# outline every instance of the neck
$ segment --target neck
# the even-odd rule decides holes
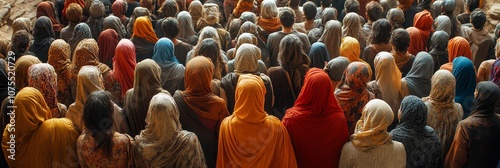
[[[292,27],[288,28],[286,27],[282,27],[282,32],[285,33],[290,33],[294,30],[293,29]]]
[[[176,38],[168,38],[173,42],[174,46],[180,43],[181,41]]]

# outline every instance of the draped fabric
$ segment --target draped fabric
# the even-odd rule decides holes
[[[113,69],[113,58],[115,54],[115,50],[119,41],[119,37],[117,33],[117,32],[112,29],[106,29],[100,33],[98,41],[99,53],[99,60],[100,62],[105,64],[112,69]]]
[[[69,5],[72,3],[77,3],[79,5],[83,8],[85,5],[85,1],[83,0],[65,0],[64,3],[64,7],[62,12],[62,16],[66,17],[67,18],[69,17],[67,16],[66,15],[66,10],[67,10]]]
[[[318,40],[318,42],[322,42],[327,46],[330,57],[331,58],[335,58],[339,56],[339,49],[341,45],[342,29],[341,23],[340,22],[335,20],[331,20],[326,23],[323,34],[321,36]]]
[[[50,20],[50,26],[53,27],[53,31],[55,32],[55,35],[59,35],[63,27],[63,25],[59,23],[56,17],[54,6],[54,4],[50,2],[40,2],[37,7],[36,16],[36,18],[40,18],[41,16],[45,16],[49,18]]]
[[[217,159],[217,167],[290,167],[292,168],[297,167],[296,159],[291,141],[286,129],[277,118],[269,115],[264,110],[264,97],[266,90],[263,82],[258,76],[245,74],[240,76],[235,94],[236,98],[235,112],[224,120],[221,125],[219,140],[219,147]],[[257,139],[254,137],[263,137]]]
[[[71,48],[71,51],[70,60],[73,60],[74,52],[76,50],[77,46],[82,40],[92,38],[92,34],[89,26],[85,23],[80,23],[75,26],[72,37],[70,39],[68,42]]]
[[[133,88],[128,90],[124,98],[124,105],[123,112],[125,116],[126,121],[129,127],[129,135],[134,136],[139,135],[140,131],[144,129],[146,125],[145,121],[151,98],[155,95],[161,92],[164,93],[169,93],[162,89],[160,81],[161,70],[159,66],[154,61],[150,59],[146,59],[146,60],[139,62],[136,66],[134,73],[134,83]]]
[[[424,10],[424,11],[419,12],[414,16],[413,25],[416,29],[417,28],[420,33],[422,42],[424,43],[424,50],[422,51],[427,51],[428,43],[430,37],[433,31],[434,31],[432,25],[434,21],[431,14],[428,10]]]
[[[500,85],[500,59],[496,59],[491,68],[491,73],[490,77],[491,81],[498,85],[499,87]]]
[[[136,53],[137,61],[141,61],[147,58],[151,58],[153,54],[154,46],[154,45],[158,40],[158,39],[153,29],[152,24],[148,18],[148,17],[143,16],[136,18],[134,26],[131,40],[134,44],[136,47]]]
[[[47,62],[48,58],[48,51],[51,44],[54,40],[55,38],[55,34],[53,29],[49,18],[45,16],[40,16],[36,21],[34,27],[34,40],[32,44],[30,46],[30,51],[32,51],[35,55],[37,57],[43,62]]]
[[[125,97],[126,93],[129,89],[133,88],[134,80],[134,73],[136,65],[135,48],[134,44],[128,39],[122,39],[117,45],[114,54],[115,54],[112,60],[114,69],[113,70],[113,78],[120,83],[121,89],[121,94],[122,98]]]
[[[403,78],[406,82],[408,88],[409,94],[419,97],[419,98],[426,97],[430,94],[431,88],[431,78],[434,72],[434,63],[432,57],[426,52],[419,52],[416,57],[413,63],[412,68],[408,74]]]
[[[362,21],[360,16],[353,12],[347,13],[343,20],[342,31],[342,37],[350,36],[358,40],[358,41],[360,45],[360,50],[364,49],[366,46],[366,35],[363,30],[361,25]]]
[[[324,68],[325,64],[326,61],[327,63],[330,59],[330,55],[329,55],[327,46],[323,43],[321,42],[317,42],[312,44],[309,54],[309,57],[311,61],[311,67],[322,68]]]
[[[63,40],[59,39],[52,42],[48,52],[48,63],[53,66],[55,71],[57,75],[57,98],[59,102],[67,106],[74,102],[74,99],[71,94],[70,90],[71,84],[70,85],[71,75],[71,71],[72,71],[70,59],[69,60],[71,50],[69,44]]]
[[[362,151],[368,151],[379,146],[392,142],[392,137],[387,131],[388,126],[392,123],[394,116],[390,106],[382,100],[378,99],[373,99],[368,102],[363,109],[362,115],[359,121],[357,122],[355,132],[351,137],[352,143],[355,148]]]
[[[183,90],[184,80],[185,67],[181,64],[179,62],[174,54],[174,44],[170,39],[166,38],[161,38],[155,45],[154,50],[154,54],[152,58],[160,67],[162,71],[161,74],[161,83],[164,89],[168,91],[172,96],[176,90]]]
[[[112,5],[111,10],[114,16],[118,17],[120,19],[121,23],[125,25],[128,21],[128,18],[126,16],[127,9],[127,5],[125,1],[121,0],[116,0]]]
[[[432,127],[426,126],[428,113],[427,108],[423,101],[418,97],[412,95],[406,97],[402,100],[400,112],[400,122],[396,128],[390,132],[393,140],[403,143],[406,153],[407,158],[406,167],[442,167],[442,150],[440,141],[436,133]]]
[[[243,12],[251,11],[254,7],[254,1],[238,1],[232,13],[234,17],[239,18]]]
[[[451,72],[453,68],[453,66],[452,62],[453,62],[455,58],[462,56],[467,58],[470,59],[472,58],[472,51],[471,53],[469,42],[464,38],[459,36],[453,38],[449,40],[447,50],[448,48],[448,63],[442,65],[440,69],[444,69],[449,71]]]
[[[89,9],[89,12],[90,16],[89,16],[87,21],[86,22],[89,26],[91,30],[92,36],[97,42],[100,34],[103,30],[103,21],[106,14],[106,10],[104,4],[100,1],[93,1]]]
[[[364,63],[358,62],[354,62],[349,64],[344,72],[339,84],[336,87],[335,96],[339,105],[343,109],[345,116],[347,120],[347,124],[349,132],[349,136],[353,134],[356,126],[357,121],[361,118],[363,108],[370,100],[374,98],[373,94],[367,90],[367,82],[370,80],[369,75],[369,68]]]
[[[11,26],[12,28],[12,32],[14,33],[20,30],[26,30],[30,36],[33,32],[33,26],[31,20],[27,18],[19,17],[21,18],[16,18],[13,22]],[[31,39],[31,36],[30,37]]]
[[[360,58],[360,43],[354,38],[349,36],[345,36],[347,37],[342,38],[342,42],[340,48],[339,47],[340,52],[339,54],[349,59],[349,63],[350,62],[358,61],[360,62],[364,61]]]
[[[422,98],[427,107],[428,111],[427,120],[427,124],[434,129],[438,136],[441,142],[442,154],[441,159],[445,157],[449,149],[454,137],[457,124],[463,117],[463,112],[462,108],[460,104],[454,102],[455,94],[456,81],[452,73],[446,70],[437,70],[431,79],[431,84],[432,88],[429,96]]]
[[[471,115],[467,118],[458,124],[456,133],[451,148],[446,157],[444,167],[496,167],[500,158],[500,144],[497,143],[500,141],[500,134],[497,133],[500,131],[500,116],[495,113],[495,108],[494,104],[498,102],[500,95],[500,91],[497,85],[488,81],[486,82],[480,82],[477,87],[477,95],[475,99]]]
[[[92,134],[90,130],[85,130],[79,137],[77,143],[77,147],[79,160],[82,167],[122,167],[126,168],[135,167],[140,167],[138,163],[140,159],[137,155],[138,155],[134,148],[133,139],[129,136],[125,134],[121,134],[115,131],[110,140],[112,144],[111,151],[111,156],[108,158],[103,151],[103,146],[97,146],[99,139],[92,137]],[[103,144],[102,140],[100,143]]]
[[[217,158],[217,146],[220,124],[225,117],[229,115],[224,100],[212,93],[212,89],[210,85],[213,75],[214,67],[209,58],[203,57],[194,57],[186,64],[185,81],[184,79],[185,91],[176,91],[174,98],[181,112],[180,121],[185,130],[193,132],[200,138],[200,142],[207,162],[207,167],[215,167]]]
[[[410,27],[406,29],[410,37],[410,44],[408,48],[408,52],[413,55],[417,55],[418,53],[422,51],[426,51],[426,46],[425,42],[427,42],[428,41],[423,41],[423,36],[419,30],[419,29],[414,27]]]
[[[66,113],[67,109],[65,105],[61,104],[57,101],[57,76],[56,72],[52,66],[48,64],[44,63],[42,64],[37,64],[33,65],[29,68],[29,72],[28,74],[29,78],[28,83],[29,81],[29,86],[39,90],[42,94],[46,103],[49,108],[53,118],[60,118],[64,117],[65,113]]]
[[[344,143],[348,141],[349,135],[346,119],[341,108],[337,103],[334,93],[335,88],[332,87],[328,76],[323,70],[315,68],[311,68],[306,75],[303,88],[293,108],[288,109],[282,122],[285,126],[290,136],[291,141],[293,145],[295,154],[297,158],[297,163],[299,167],[337,167],[342,147]],[[310,130],[325,130],[315,132]]]
[[[42,63],[38,58],[30,55],[26,55],[19,58],[18,57],[14,67],[15,79],[15,86],[17,90],[20,90],[25,87],[29,86],[29,68],[33,65],[40,63]]]
[[[189,5],[188,9],[188,13],[191,14],[192,18],[192,25],[195,25],[198,21],[202,14],[202,3],[198,0],[193,0]]]
[[[441,31],[438,31],[434,32],[431,38],[431,49],[429,52],[433,58],[434,62],[434,71],[437,71],[444,64],[448,62],[448,54],[447,49],[449,38],[448,34],[445,33],[447,32]]]
[[[345,70],[349,64],[349,60],[345,57],[340,56],[340,57],[335,58],[330,60],[326,65],[324,69],[328,74],[332,83],[332,85],[335,89],[337,86],[343,76]]]
[[[195,33],[191,15],[190,13],[185,11],[182,11],[177,14],[177,19],[179,23],[179,32],[177,36],[178,39],[182,41],[192,45],[196,45],[198,38],[196,35],[196,31]]]
[[[109,29],[113,29],[118,35],[118,40],[120,40],[124,38],[129,38],[129,35],[125,28],[124,24],[120,22],[119,18],[111,15],[103,19],[103,30]]]
[[[467,58],[463,57],[457,57],[453,62],[453,68],[452,73],[456,80],[456,87],[455,91],[456,95],[455,98],[455,102],[460,103],[463,109],[464,113],[464,119],[471,113],[472,109],[475,87],[476,89],[476,79],[474,67],[472,61]]]
[[[65,167],[79,167],[76,150],[76,142],[79,134],[68,119],[52,119],[50,111],[41,93],[36,88],[26,87],[20,91],[16,96],[14,106],[17,106],[16,111],[16,126],[8,124],[5,129],[2,142],[2,148],[7,157],[11,154],[9,142],[14,135],[15,147],[15,160],[10,159],[6,159],[10,167],[52,167],[54,164]],[[10,131],[15,128],[15,133]]]
[[[207,167],[201,146],[196,134],[183,130],[179,118],[179,110],[174,100],[170,95],[163,93],[158,93],[151,99],[146,120],[147,125],[141,133],[135,137],[135,141],[138,150],[145,162],[150,167],[196,167],[200,168]]]
[[[450,35],[451,31],[451,22],[449,17],[445,15],[440,15],[434,19],[434,27],[436,31],[442,31],[446,32],[448,36]]]

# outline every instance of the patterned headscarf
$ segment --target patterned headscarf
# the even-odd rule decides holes
[[[65,115],[60,112],[58,108],[57,93],[57,76],[56,72],[52,66],[43,62],[42,64],[35,64],[29,68],[29,86],[38,89],[42,94],[46,102],[52,113],[52,117],[57,118],[63,117]]]

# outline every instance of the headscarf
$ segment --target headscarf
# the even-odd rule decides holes
[[[82,66],[88,65],[97,66],[101,72],[101,74],[104,74],[110,71],[110,68],[106,65],[100,62],[98,57],[99,55],[99,48],[97,42],[93,39],[83,39],[78,45],[74,52],[72,63],[74,65],[75,71],[73,74],[76,75]]]
[[[151,99],[146,120],[147,125],[141,133],[135,137],[135,140],[138,151],[146,163],[151,167],[206,167],[205,158],[199,141],[197,137],[194,133],[183,130],[179,118],[179,111],[174,100],[170,95],[163,93],[158,93]]]
[[[369,72],[370,69],[364,63],[358,62],[353,62],[349,64],[344,72],[339,84],[336,87],[335,96],[340,106],[343,110],[347,120],[349,131],[349,135],[353,134],[356,126],[356,122],[361,118],[362,112],[363,107],[374,97],[367,89],[367,84],[370,79]]]
[[[34,35],[34,40],[30,47],[30,50],[43,62],[47,62],[48,58],[48,50],[51,44],[54,40],[55,38],[55,34],[53,29],[49,18],[45,16],[40,16],[35,23],[33,37]]]
[[[426,52],[419,52],[416,57],[414,61],[411,69],[408,73],[404,79],[405,79],[408,86],[409,93],[416,96],[420,98],[426,97],[430,94],[431,88],[431,78],[434,72],[434,62],[430,54]]]
[[[113,63],[112,61],[115,54],[115,49],[118,43],[118,34],[112,29],[107,29],[105,30],[100,33],[98,41],[99,53],[99,61],[107,65],[111,68],[113,68]]]
[[[293,34],[289,34],[284,37],[281,41],[279,47],[280,49],[278,53],[278,60],[279,64],[283,69],[289,73],[290,79],[295,93],[300,93],[302,86],[303,80],[303,76],[301,73],[301,69],[308,67],[310,61],[308,57],[304,52],[302,48],[302,43],[297,36]],[[308,63],[305,59],[307,59]]]
[[[162,38],[154,45],[154,54],[152,58],[160,67],[162,71],[161,76],[161,83],[164,89],[168,90],[172,94],[174,94],[176,90],[182,89],[182,82],[184,79],[184,75],[185,69],[183,65],[179,63],[174,54],[174,44],[170,39],[166,38]]]
[[[185,91],[182,91],[184,101],[193,112],[199,116],[208,119],[220,122],[229,114],[226,107],[224,100],[212,93],[211,82],[214,71],[214,66],[209,58],[197,56],[193,58],[187,63],[186,68],[184,84],[185,84]]]
[[[198,26],[200,26],[200,23],[204,23],[207,25],[213,26],[214,25],[219,23],[220,16],[219,16],[220,14],[218,5],[214,3],[205,3],[204,5],[203,3],[201,17],[200,19],[199,17]],[[204,27],[199,27],[201,28],[205,27],[203,26]]]
[[[297,167],[293,147],[286,129],[277,118],[267,114],[264,110],[265,85],[260,77],[248,74],[244,74],[239,77],[235,93],[236,100],[234,113],[222,121],[219,138],[217,163],[217,167],[292,167]],[[256,137],[263,137],[259,139],[253,139]],[[190,61],[188,64],[194,62]]]
[[[392,24],[393,30],[397,29],[398,28],[402,28],[402,24],[405,20],[404,13],[401,9],[397,8],[393,8],[389,10],[386,16],[386,17],[390,22]]]
[[[71,38],[68,42],[71,48],[71,53],[70,57],[71,61],[73,57],[73,54],[78,45],[83,39],[87,39],[92,38],[92,34],[89,26],[85,23],[80,23],[75,26],[72,37]]]
[[[423,100],[429,102],[433,107],[437,108],[436,112],[439,112],[446,111],[446,109],[453,109],[455,94],[456,82],[455,78],[451,72],[444,70],[437,70],[431,79],[431,91],[429,96],[428,97],[424,97]]]
[[[128,32],[128,34],[133,34],[134,26],[136,22],[136,19],[140,17],[145,16],[149,18],[151,17],[151,14],[149,10],[143,7],[136,7],[133,12],[132,16],[130,16],[128,24],[127,23],[126,28]],[[152,24],[151,22],[150,24]]]
[[[85,5],[85,0],[65,0],[64,3],[64,7],[62,11],[62,15],[67,18],[69,17],[67,16],[66,15],[66,10],[67,10],[69,5],[72,3],[77,3],[79,5],[83,8]]]
[[[491,68],[490,74],[491,72],[490,77],[491,81],[498,85],[500,88],[500,59],[496,59]]]
[[[278,17],[278,10],[276,4],[276,2],[272,0],[264,0],[261,4],[261,12],[259,18],[258,16],[257,24],[258,26],[268,32],[275,32],[281,29],[281,23],[279,18]]]
[[[346,119],[340,106],[338,105],[334,95],[335,88],[332,87],[328,76],[323,70],[316,68],[311,68],[306,75],[303,88],[298,97],[293,107],[287,110],[282,122],[285,126],[290,135],[299,166],[306,167],[334,167],[338,165],[341,150],[344,143],[348,141],[349,137],[348,129],[346,123]],[[312,132],[309,130],[326,130],[324,131]],[[313,141],[316,143],[311,143]]]
[[[57,22],[55,11],[54,8],[54,4],[51,2],[47,2],[43,1],[38,4],[36,14],[36,18],[40,18],[41,16],[45,16],[49,18],[50,22],[50,24],[55,32],[59,32],[62,30],[63,26],[64,25],[59,24],[58,20]]]
[[[236,52],[236,56],[234,60],[234,63],[235,73],[242,73],[240,74],[247,73],[254,73],[257,71],[258,67],[258,60],[260,60],[261,51],[258,47],[252,44],[245,44],[247,43],[240,45]]]
[[[463,56],[469,59],[471,59],[472,53],[470,49],[470,46],[468,42],[465,38],[458,36],[449,40],[448,45],[448,63],[443,65],[440,69],[445,69],[450,71],[451,73],[453,65],[452,63],[454,59],[458,57]]]
[[[332,20],[327,22],[323,33],[319,39],[318,42],[323,42],[326,46],[328,48],[328,52],[330,56],[330,58],[335,58],[339,56],[339,49],[341,45],[342,29],[341,23],[340,22],[336,20]]]
[[[475,87],[476,89],[476,79],[474,67],[472,62],[470,59],[463,57],[459,57],[453,60],[453,68],[452,73],[455,78],[457,83],[455,93],[456,91],[455,102],[456,102],[461,104],[464,112],[464,118],[466,118],[470,113],[472,109]]]
[[[498,23],[495,28],[494,33],[494,38],[495,36],[494,40],[496,41],[499,37],[500,39],[500,23]]]
[[[434,30],[432,25],[434,21],[430,12],[426,10],[415,14],[413,22],[414,27],[417,28],[420,33],[422,41],[423,42],[425,47],[426,47],[431,34]]]
[[[322,68],[324,68],[326,62],[330,60],[330,55],[329,55],[327,46],[324,43],[320,42],[316,42],[311,45],[310,53],[309,51],[309,57],[311,61],[311,67]]]
[[[341,57],[342,56],[344,56],[349,59],[349,62],[362,61],[360,57],[360,46],[359,41],[354,38],[349,36],[345,36],[347,37],[342,38],[342,42],[340,48],[339,48]]]
[[[190,13],[189,13],[185,11],[178,12],[177,19],[179,23],[179,32],[177,36],[178,40],[179,38],[180,40],[193,45],[194,42],[195,44],[198,38],[196,35],[196,31],[195,33],[192,20]]]
[[[388,52],[381,52],[376,55],[374,62],[376,76],[375,80],[378,85],[380,91],[382,95],[382,99],[388,104],[392,107],[393,111],[397,111],[399,108],[399,97],[401,85],[401,77],[402,79],[401,73],[396,65],[394,57]]]
[[[499,97],[500,99],[500,89],[495,83],[488,81],[478,82],[476,90],[477,90],[477,95],[475,98],[473,102],[472,111],[471,115],[476,116],[494,115],[496,106],[495,106],[498,102]]]
[[[110,15],[111,16],[106,17],[103,22],[103,30],[109,29],[113,29],[118,35],[118,39],[120,40],[123,38],[128,38],[128,34],[125,28],[125,27],[120,21],[118,17]]]
[[[136,61],[135,50],[135,46],[130,40],[126,39],[122,39],[117,45],[114,54],[115,54],[112,60],[114,69],[113,70],[113,78],[120,83],[121,89],[121,93],[122,99],[126,93],[129,89],[133,88],[134,76],[134,71],[137,64]]]
[[[175,63],[179,63],[174,54],[174,45],[172,41],[170,39],[166,38],[161,38],[155,45],[154,50],[154,54],[152,58],[152,59],[160,65],[164,64]]]
[[[423,1],[419,1],[418,5],[416,7],[417,11],[421,12],[422,11],[427,10],[432,13],[433,13],[433,11],[431,7],[431,2],[432,4],[433,0],[421,0]]]
[[[112,5],[111,9],[114,16],[118,17],[121,21],[123,24],[123,20],[127,19],[127,17],[125,16],[127,9],[127,3],[125,1],[121,0],[116,0]]]
[[[14,20],[11,27],[12,27],[12,32],[14,33],[20,30],[26,30],[30,36],[33,32],[33,27],[31,22],[30,19],[21,17]]]
[[[51,111],[52,117],[57,118],[63,117],[65,113],[63,113],[66,109],[62,111],[58,108],[57,93],[57,76],[56,72],[52,66],[43,62],[42,64],[36,64],[30,67],[28,75],[29,77],[28,82],[30,87],[38,89],[42,94],[44,98],[47,105]]]
[[[366,41],[364,32],[362,29],[361,24],[361,20],[358,14],[353,12],[347,13],[343,20],[342,31],[342,37],[345,37],[350,36],[356,38],[360,44],[361,47],[364,47],[362,48],[363,50],[366,45]]]
[[[195,0],[191,2],[188,8],[189,15],[190,13],[192,17],[192,24],[195,25],[196,25],[197,22],[202,15],[202,10],[203,6],[201,2],[199,0]]]
[[[26,55],[19,58],[17,58],[17,60],[15,63],[15,86],[17,90],[20,90],[25,87],[29,86],[28,79],[29,79],[28,72],[29,74],[29,69],[32,65],[40,63],[42,63],[38,58],[30,55]]]
[[[426,126],[428,113],[427,108],[423,101],[418,97],[411,95],[406,97],[402,100],[400,112],[400,122],[395,129],[390,132],[392,135],[393,140],[400,142],[404,145],[405,151],[407,157],[406,166],[409,167],[442,167],[442,152],[441,144],[435,131],[430,126]]]
[[[71,62],[69,58],[71,50],[69,44],[61,39],[53,41],[50,47],[48,52],[49,56],[48,59],[48,63],[53,66],[57,75],[57,90],[58,96],[57,94],[58,101],[65,105],[69,105],[74,101],[70,91],[71,67]]]
[[[448,55],[447,49],[449,38],[448,34],[444,31],[439,30],[439,31],[434,32],[431,38],[431,48],[432,48],[429,53],[434,55],[438,55],[440,56],[444,55],[448,56],[447,53]]]
[[[92,33],[92,37],[97,41],[100,34],[103,29],[103,21],[106,14],[106,10],[104,4],[100,1],[93,1],[89,9],[90,15],[86,23],[89,25]]]
[[[422,51],[426,51],[426,46],[423,40],[422,35],[418,29],[414,27],[408,27],[406,30],[408,33],[410,37],[410,44],[408,48],[408,52],[413,55],[415,55]]]
[[[448,16],[451,22],[451,26],[450,35],[449,33],[450,38],[457,36],[461,33],[456,31],[458,31],[460,27],[456,24],[460,24],[457,19],[455,15],[454,16],[454,11],[456,7],[456,3],[455,0],[443,0],[441,10],[442,8],[442,15],[444,15]]]
[[[321,22],[322,26],[326,26],[327,22],[329,22],[331,20],[337,20],[337,16],[338,12],[335,8],[325,8],[322,12],[321,19],[320,17],[322,24]]]
[[[343,76],[345,70],[349,64],[349,60],[345,57],[340,56],[329,61],[326,65],[324,69],[328,74],[331,80],[332,84],[333,87],[336,88],[338,83],[341,79]]]
[[[81,131],[85,130],[85,126],[82,115],[83,117],[84,106],[88,96],[93,92],[96,91],[104,90],[104,85],[102,76],[99,71],[99,69],[94,66],[83,66],[79,72],[78,71],[76,98],[74,103],[69,106],[68,111],[66,115],[66,118],[70,119],[76,127],[77,129]]]
[[[0,80],[3,81],[8,81],[8,71],[7,67],[8,67],[7,63],[4,59],[0,59]],[[1,82],[0,85],[0,100],[4,101],[3,100],[8,96],[8,89],[9,87],[8,82]]]
[[[399,3],[398,8],[404,10],[406,10],[412,6],[414,0],[398,0]]]
[[[142,17],[138,17],[135,21],[132,37],[136,37],[143,38],[152,43],[156,43],[158,40],[158,39],[153,29],[152,24],[149,19],[148,17],[140,16]]]
[[[439,15],[438,17],[434,19],[434,27],[436,31],[441,31],[439,30],[446,32],[449,36],[451,32],[451,21],[449,17],[445,15]]]
[[[359,121],[357,122],[355,132],[351,137],[351,141],[355,148],[359,150],[366,151],[377,147],[384,144],[392,142],[392,137],[387,131],[388,126],[393,122],[394,116],[393,112],[388,104],[382,100],[378,99],[373,99],[368,102],[365,106],[362,111],[362,115]]]
[[[250,11],[254,8],[254,1],[250,0],[251,1],[245,0],[243,1],[237,1],[237,3],[235,7],[232,12],[232,13],[234,17],[239,18],[243,12]]]

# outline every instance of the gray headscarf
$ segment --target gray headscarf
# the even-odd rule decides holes
[[[111,15],[107,17],[106,17],[103,22],[103,30],[110,29],[112,29],[116,31],[119,36],[119,40],[123,38],[129,38],[129,37],[126,30],[124,25],[122,23],[118,17]]]
[[[192,22],[192,19],[191,14],[185,11],[181,11],[177,16],[177,21],[178,19],[180,29],[178,34],[177,38],[183,41],[192,45],[196,45],[198,38],[194,29]]]
[[[406,82],[408,86],[409,93],[416,96],[420,98],[429,96],[431,88],[431,78],[434,72],[434,63],[433,59],[429,53],[425,52],[419,52],[416,57],[414,61],[411,69],[405,78]]]
[[[431,38],[431,45],[432,49],[430,52],[431,54],[438,55],[442,55],[442,53],[447,53],[447,49],[449,38],[448,34],[446,32],[442,31],[438,31],[434,32]]]
[[[72,60],[73,53],[77,46],[79,42],[83,40],[84,39],[92,38],[92,34],[89,26],[85,23],[80,23],[76,25],[73,32],[73,35],[68,42],[71,48],[71,51],[70,60]]]
[[[433,11],[434,9],[433,18],[434,18],[438,17],[441,13],[442,1],[434,1],[434,3],[432,5]]]
[[[447,33],[449,35],[451,32],[451,21],[449,17],[445,15],[439,15],[434,21],[434,25],[435,31],[443,31]]]
[[[240,17],[240,18],[243,24],[244,23],[247,21],[249,21],[255,24],[257,19],[257,17],[255,13],[251,12],[243,12]]]
[[[393,27],[393,30],[397,28],[401,28],[402,27],[401,25],[405,20],[404,13],[401,9],[397,8],[391,8],[387,13],[386,17],[389,21]]]
[[[329,76],[331,80],[336,81],[340,81],[343,75],[345,70],[349,64],[349,60],[345,57],[339,56],[329,61],[325,67],[325,71],[327,71]]]
[[[100,1],[93,1],[89,11],[90,12],[90,16],[87,21],[86,23],[88,24],[90,28],[92,33],[92,37],[97,41],[98,41],[98,38],[103,29],[103,23],[104,17],[106,14],[106,10],[104,4]]]
[[[496,26],[495,30],[494,31],[495,35],[494,33],[495,37],[494,35],[495,38],[495,42],[499,37],[500,39],[500,34],[499,36],[500,32],[500,24],[499,22]]]

